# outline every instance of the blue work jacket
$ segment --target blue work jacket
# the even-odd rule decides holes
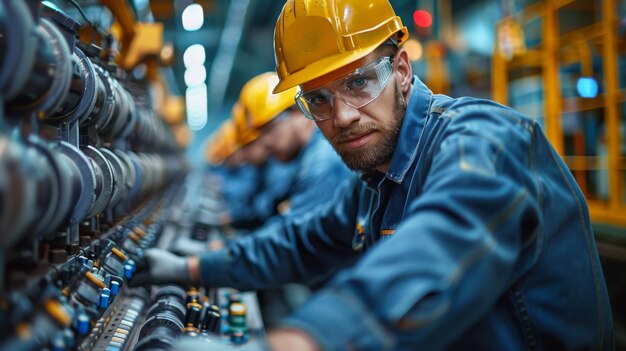
[[[286,212],[276,214],[266,219],[262,226],[255,229],[255,236],[261,231],[276,225],[281,225],[291,217],[304,215],[314,211],[318,207],[326,205],[333,197],[334,193],[341,183],[349,178],[352,173],[342,161],[332,147],[316,128],[310,139],[295,159],[290,162],[297,166],[294,172],[286,193],[283,199],[287,202]]]
[[[229,168],[222,166],[215,167],[211,170],[213,174],[217,174],[222,179],[221,189],[220,189],[227,208],[232,210],[248,204],[252,195],[258,186],[258,168],[250,165],[242,165],[237,167]]]
[[[611,310],[584,197],[565,164],[549,143],[538,124],[515,111],[490,101],[467,98],[454,99],[441,95],[434,95],[415,77],[396,148],[387,174],[367,173],[343,186],[332,204],[316,213],[297,218],[273,232],[231,243],[225,250],[201,256],[201,280],[208,285],[253,289],[271,287],[292,281],[309,281],[337,271],[332,280],[284,323],[308,332],[324,350],[580,350],[612,350],[614,343]]]
[[[249,198],[247,203],[243,203],[242,206],[231,208],[230,212],[232,220],[231,225],[237,228],[253,230],[263,225],[268,219],[278,214],[276,206],[290,196],[290,190],[297,174],[299,167],[299,162],[295,160],[285,163],[280,162],[274,158],[270,158],[263,166],[258,168],[256,182],[257,187],[250,189],[253,191],[248,194]]]
[[[327,204],[333,197],[334,193],[342,182],[350,178],[353,173],[347,167],[332,147],[317,128],[315,129],[309,141],[297,158],[299,166],[289,192],[290,193],[288,209],[284,214],[285,217],[298,216],[314,211],[316,207]]]

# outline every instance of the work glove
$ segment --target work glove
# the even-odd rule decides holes
[[[145,251],[145,255],[140,259],[137,265],[137,269],[134,276],[129,283],[130,286],[142,286],[168,284],[179,284],[185,286],[194,285],[188,267],[188,258],[176,255],[163,249],[152,248]]]

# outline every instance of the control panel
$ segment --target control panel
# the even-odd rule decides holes
[[[120,66],[116,57],[121,43],[110,34],[114,21],[97,26],[87,20],[78,2],[65,0],[66,9],[35,0],[1,0],[0,5],[0,350],[15,351],[40,350],[172,350],[178,338],[184,335],[210,339],[214,342],[237,345],[264,336],[254,295],[223,289],[171,285],[131,288],[128,284],[147,248],[160,247],[167,249],[181,237],[208,247],[207,240],[222,240],[219,228],[209,228],[212,235],[198,236],[202,216],[212,210],[203,204],[219,205],[221,200],[215,191],[205,186],[203,176],[190,172],[184,153],[171,128],[159,114],[152,82],[146,76]],[[106,7],[98,1],[80,2],[95,12]],[[127,2],[119,1],[112,5],[123,6]]]

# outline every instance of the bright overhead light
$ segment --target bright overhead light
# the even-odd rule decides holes
[[[191,130],[197,131],[200,130],[206,126],[208,119],[208,107],[207,84],[200,84],[202,85],[187,88],[186,93],[187,122]]]
[[[200,65],[204,65],[206,59],[206,55],[205,48],[199,44],[195,44],[188,47],[185,51],[183,55],[183,59],[185,67],[189,68]]]
[[[195,66],[187,68],[184,74],[184,80],[187,87],[194,87],[204,83],[206,79],[207,75],[205,66],[201,65],[202,66]]]
[[[198,4],[191,4],[183,10],[182,17],[182,22],[183,28],[187,31],[194,31],[199,29],[202,27],[204,20],[204,16],[202,6]]]

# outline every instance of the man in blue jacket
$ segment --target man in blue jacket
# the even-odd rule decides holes
[[[332,199],[335,190],[342,182],[350,177],[350,171],[340,160],[330,144],[324,138],[311,120],[303,118],[301,111],[296,107],[286,110],[270,122],[263,126],[258,140],[266,149],[272,158],[284,163],[291,162],[299,166],[290,188],[292,196],[285,203],[282,214],[287,217],[303,215],[312,211],[314,207],[327,202]]]
[[[243,239],[216,253],[182,259],[164,254],[170,270],[160,270],[163,262],[152,262],[142,274],[155,281],[199,282],[209,286],[230,286],[240,289],[263,289],[294,281],[309,281],[336,272],[328,284],[267,337],[273,350],[428,350],[451,349],[484,350],[570,350],[577,349],[612,350],[613,342],[611,311],[584,197],[563,161],[553,149],[537,123],[511,109],[490,101],[467,98],[456,99],[434,94],[412,74],[407,54],[400,46],[407,38],[407,32],[387,0],[288,0],[277,22],[274,41],[279,79],[276,92],[298,85],[302,89],[295,97],[304,114],[314,121],[348,166],[362,174],[341,188],[333,203],[261,236]]]
[[[249,194],[249,201],[243,201],[230,207],[227,212],[213,216],[205,215],[202,220],[219,224],[225,224],[238,229],[244,229],[255,233],[266,228],[283,222],[289,217],[309,212],[332,199],[335,189],[352,173],[333,150],[332,146],[321,136],[313,121],[302,118],[302,112],[296,107],[293,97],[297,91],[296,87],[275,95],[272,92],[279,80],[275,72],[265,72],[250,79],[242,88],[239,100],[233,107],[231,115],[238,147],[224,162],[227,166],[250,165],[257,169],[252,180],[256,186],[246,188],[253,191]],[[187,241],[181,239],[181,245],[176,246],[175,252],[191,254],[206,250],[203,246],[189,245]],[[226,195],[238,191],[231,189],[239,185],[229,179],[224,179]]]
[[[332,146],[320,136],[313,122],[301,117],[301,113],[295,106],[293,96],[297,90],[293,88],[278,94],[271,94],[279,80],[275,72],[266,72],[253,77],[242,88],[238,104],[240,109],[233,108],[233,118],[238,139],[243,146],[245,160],[259,169],[259,187],[253,192],[251,201],[243,206],[231,209],[227,215],[223,217],[224,223],[237,228],[257,231],[274,223],[283,221],[289,216],[310,211],[319,205],[329,201],[338,185],[347,178],[350,172],[333,150]]]

